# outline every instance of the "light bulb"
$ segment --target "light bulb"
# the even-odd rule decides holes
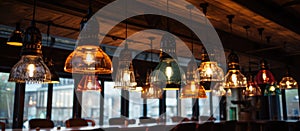
[[[207,68],[206,73],[204,73],[208,76],[212,76],[212,72],[213,73],[211,68]]]
[[[166,72],[165,73],[168,79],[169,81],[172,75],[173,75],[173,71],[171,66],[169,64],[166,68]]]
[[[124,71],[123,75],[123,79],[125,82],[129,82],[130,80],[130,73],[128,71]]]
[[[92,89],[94,86],[91,80],[88,80],[87,87],[88,89]]]
[[[27,67],[27,72],[29,76],[29,77],[33,77],[34,76],[35,66],[34,64],[29,64]]]
[[[273,92],[275,91],[275,87],[272,85],[271,85],[269,90]]]
[[[86,52],[86,56],[84,62],[89,65],[93,63],[95,63],[95,58],[93,54],[91,53],[93,52]]]
[[[234,85],[237,85],[237,75],[236,74],[232,74],[231,78],[233,82]]]
[[[196,88],[195,82],[193,80],[191,83],[191,91],[194,92],[195,92]]]
[[[253,88],[251,84],[249,87],[249,91],[252,92],[253,90]]]
[[[232,96],[232,94],[231,89],[228,89],[227,92],[227,96]]]
[[[265,70],[262,74],[263,81],[267,81],[267,76]]]
[[[289,84],[291,84],[289,80],[285,82],[287,83],[286,84],[287,88],[291,88],[291,85]]]

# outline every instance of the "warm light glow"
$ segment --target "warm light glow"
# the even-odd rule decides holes
[[[267,81],[267,76],[265,70],[262,74],[263,81]]]
[[[195,82],[193,80],[191,83],[191,91],[194,92],[195,92],[196,88]]]
[[[211,68],[208,68],[205,73],[206,76],[212,76],[212,72],[213,73]]]
[[[275,87],[272,85],[271,85],[269,90],[273,92],[275,91]]]
[[[228,89],[227,92],[227,96],[232,96],[232,94],[231,89]]]
[[[169,64],[166,68],[166,72],[165,73],[167,77],[167,78],[169,81],[172,75],[173,75],[173,71],[171,66]]]
[[[91,53],[93,52],[86,52],[86,57],[84,61],[86,62],[84,63],[87,63],[89,65],[95,62],[95,58],[93,54]]]
[[[217,62],[202,62],[199,68],[198,69],[200,76],[200,81],[222,81],[224,78],[224,73],[222,69],[218,66]]]
[[[237,82],[237,75],[236,74],[232,74],[231,78],[233,82],[234,86],[235,85],[239,84]]]
[[[7,42],[8,45],[17,46],[21,46],[24,45],[20,42]]]
[[[130,72],[128,71],[124,71],[123,76],[123,81],[126,82],[130,82]]]
[[[35,68],[34,64],[29,64],[27,68],[27,72],[29,76],[29,77],[33,77],[34,75]]]
[[[250,92],[254,91],[253,90],[253,88],[251,84],[249,87],[248,87]]]

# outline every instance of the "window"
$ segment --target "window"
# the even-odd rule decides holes
[[[210,108],[210,99],[209,101],[210,93],[208,92],[206,92],[207,98],[205,99],[199,99],[199,105],[200,117],[209,117],[210,115],[210,111],[211,113]]]
[[[177,116],[178,115],[177,110],[177,91],[169,90],[167,91],[166,92],[166,113],[167,121],[170,121],[170,118],[174,116]]]
[[[158,118],[159,116],[159,99],[147,99],[147,116],[155,118]]]
[[[181,114],[179,114],[183,117],[186,117],[191,118],[192,116],[192,107],[193,105],[191,97],[190,99],[182,99],[180,100],[181,104],[180,103],[181,107]]]
[[[288,119],[296,119],[298,120],[300,115],[299,114],[299,102],[298,89],[288,89],[290,90],[285,90],[286,94],[286,101],[287,115]]]
[[[15,87],[15,83],[9,82],[7,82],[9,75],[9,73],[1,73],[0,71],[0,80],[1,78],[0,85],[0,121],[4,122],[6,123],[8,128],[12,128],[12,121],[13,113],[14,97]]]
[[[97,123],[99,124],[100,109],[100,104],[101,92],[97,91],[84,91],[86,92],[82,92],[82,104],[81,102],[82,110],[82,118],[92,119],[93,120]]]
[[[121,102],[121,90],[119,89],[115,89],[114,86],[114,82],[109,82],[105,81],[104,84],[104,95],[104,120],[103,124],[106,125],[108,125],[108,120],[111,118],[116,117],[120,117],[121,113],[120,114]]]
[[[60,79],[60,83],[56,84],[54,84],[53,89],[52,108],[52,120],[55,124],[55,126],[64,126],[64,122],[68,119],[72,118],[72,113],[73,99],[74,81],[73,79],[61,78]]]
[[[39,118],[45,119],[46,117],[47,98],[48,85],[46,84],[26,84],[25,86],[25,90],[24,109],[24,118],[23,118],[25,122],[24,125],[25,128],[29,128],[28,123],[28,122],[30,119]]]
[[[129,118],[134,119],[136,119],[142,116],[143,116],[143,99],[141,97],[141,92],[137,92],[133,91],[131,92],[129,92]]]

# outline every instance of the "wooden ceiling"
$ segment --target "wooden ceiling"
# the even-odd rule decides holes
[[[240,60],[243,65],[248,66],[249,55],[256,64],[260,58],[264,57],[274,61],[271,67],[279,68],[283,68],[284,63],[289,59],[289,63],[295,66],[300,65],[297,59],[300,54],[300,47],[299,43],[300,39],[300,4],[299,0],[275,0],[271,1],[267,0],[207,0],[186,0],[195,6],[200,10],[202,10],[199,5],[205,2],[209,3],[207,17],[216,29],[219,36],[225,49],[235,49],[241,56]],[[69,38],[73,39],[77,39],[79,32],[80,22],[82,18],[86,14],[88,7],[88,0],[38,0],[37,15],[36,13],[37,27],[45,34],[47,30],[46,22],[50,21],[54,22],[51,28],[51,35]],[[14,27],[16,22],[20,22],[24,30],[29,24],[32,17],[32,10],[33,0],[2,0],[0,4],[0,24]],[[157,16],[152,20],[157,20],[154,27],[145,16],[138,16],[128,19],[128,36],[144,29],[149,29],[154,28],[165,29],[166,23],[162,17]],[[185,42],[188,47],[191,48],[190,30],[179,22],[173,20],[170,25],[171,32],[176,35]],[[114,27],[107,36],[114,36],[121,39],[116,40],[109,37],[104,38],[103,43],[112,46],[117,46],[122,43],[125,33],[125,25],[123,22]],[[180,16],[189,19],[189,15],[185,14],[187,5],[183,5],[176,0],[170,0],[169,4],[173,4],[175,8],[169,8]],[[114,0],[93,0],[92,9],[96,11],[102,8]],[[166,6],[166,0],[162,0],[149,6],[159,9]],[[232,25],[233,30],[230,32],[228,21],[226,15],[235,15]],[[194,48],[195,52],[200,52],[202,47],[200,40],[196,39]],[[258,33],[257,28],[264,28],[262,40]],[[265,36],[272,36],[271,43],[266,43]],[[249,31],[247,36],[244,27],[250,25]],[[200,59],[200,53],[194,53],[195,57]],[[145,39],[140,42],[146,43],[150,40]],[[138,2],[143,3],[143,0],[137,0]]]

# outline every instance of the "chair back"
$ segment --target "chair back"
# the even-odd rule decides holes
[[[5,123],[0,121],[1,131],[5,131]]]
[[[156,123],[157,122],[156,119],[149,117],[141,117],[139,118],[140,124]]]
[[[34,129],[38,127],[41,128],[53,128],[54,126],[54,125],[53,121],[46,119],[33,119],[29,120],[29,127],[30,129]]]
[[[65,122],[67,128],[68,127],[75,127],[88,126],[88,123],[91,123],[92,126],[95,126],[95,122],[93,120],[85,119],[75,118],[77,119],[70,119]]]
[[[128,124],[135,124],[136,120],[135,122],[135,119],[128,119],[124,117],[118,117],[114,118],[110,118],[109,121],[109,125],[124,125],[126,120],[128,121]]]

